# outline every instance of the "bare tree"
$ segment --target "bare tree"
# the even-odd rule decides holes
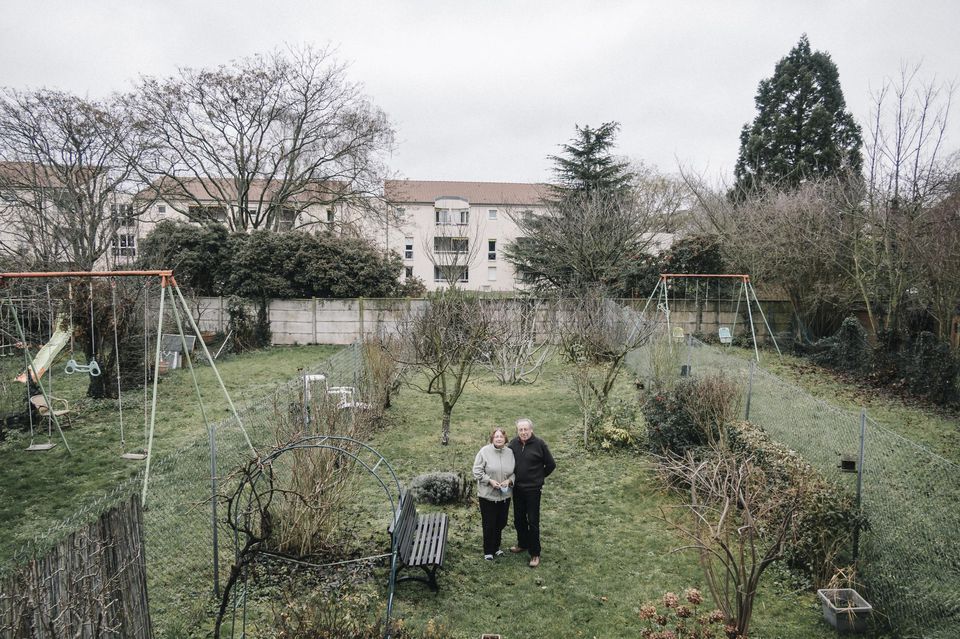
[[[485,304],[490,313],[493,326],[489,342],[485,345],[480,364],[496,376],[501,384],[535,383],[545,364],[553,354],[554,348],[544,331],[543,319],[548,308],[541,299],[518,299],[502,298],[488,300]]]
[[[144,174],[153,180],[152,192],[193,221],[224,223],[232,230],[295,228],[329,222],[327,215],[346,203],[377,216],[392,210],[377,204],[385,172],[383,156],[393,144],[393,131],[385,114],[362,94],[361,87],[347,80],[345,66],[337,61],[329,49],[305,48],[241,59],[214,69],[182,69],[173,78],[143,78],[133,102],[142,120],[148,124],[154,151],[143,165]]]
[[[676,508],[680,515],[672,515],[663,507],[660,514],[670,527],[691,543],[681,549],[692,549],[698,553],[703,571],[714,600],[734,626],[738,637],[747,637],[760,579],[766,568],[783,556],[784,544],[795,529],[800,493],[795,489],[770,495],[763,471],[750,457],[742,458],[726,452],[716,451],[705,460],[696,460],[689,451],[685,457],[669,456],[660,459],[660,470],[666,482],[689,496],[689,502]]]
[[[821,181],[808,181],[786,190],[774,185],[762,186],[740,202],[726,197],[727,188],[711,188],[695,175],[685,173],[684,178],[697,198],[699,211],[695,219],[701,230],[718,235],[725,260],[734,271],[749,273],[756,280],[780,285],[788,295],[795,318],[795,338],[802,339],[808,330],[819,336],[832,333],[839,326],[839,320],[858,296],[853,286],[856,265],[851,258],[858,233],[862,232],[850,211],[851,202],[856,200],[859,190],[846,183],[831,178]]]
[[[446,446],[449,442],[451,415],[483,353],[484,346],[490,341],[494,326],[483,300],[473,293],[452,286],[429,295],[424,306],[410,310],[397,324],[402,346],[399,358],[401,363],[414,368],[408,376],[407,383],[419,390],[439,397],[442,405],[441,444]]]
[[[595,292],[559,301],[556,313],[556,331],[560,350],[574,367],[571,377],[583,418],[584,446],[588,444],[591,422],[604,416],[612,390],[623,369],[626,354],[644,344],[653,336],[656,324],[643,318],[641,314]]]
[[[919,66],[911,68],[903,67],[898,78],[885,83],[874,95],[874,107],[867,137],[866,151],[867,159],[865,191],[861,224],[866,236],[855,257],[858,262],[859,284],[865,298],[885,311],[881,317],[870,316],[874,331],[897,332],[902,322],[902,307],[913,294],[924,288],[936,297],[945,291],[937,282],[932,288],[923,286],[923,269],[917,269],[918,261],[926,252],[924,239],[936,236],[940,230],[930,223],[945,212],[937,207],[949,196],[951,183],[955,176],[955,158],[945,158],[944,145],[954,87],[921,82],[918,78]],[[950,288],[956,289],[956,271]],[[955,244],[946,247],[947,251],[957,248]],[[936,276],[928,269],[927,274]]]
[[[960,189],[948,198],[926,211],[922,222],[908,245],[908,249],[913,257],[913,267],[917,270],[921,284],[917,291],[929,313],[935,320],[937,336],[944,339],[950,336],[951,322],[960,307]]]
[[[132,179],[143,152],[141,129],[118,99],[96,101],[53,90],[23,92],[7,89],[0,94],[0,213],[7,223],[0,236],[0,245],[7,254],[18,255],[30,266],[69,265],[90,271],[114,244],[118,227],[130,225],[138,212],[124,207],[125,195],[131,195],[134,188]]]

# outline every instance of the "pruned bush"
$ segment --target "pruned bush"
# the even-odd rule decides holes
[[[849,372],[866,372],[871,368],[872,350],[868,340],[867,332],[857,318],[852,316],[844,319],[839,329],[833,336],[818,341],[813,348],[812,360],[817,363],[837,370]]]
[[[690,448],[708,445],[724,445],[726,437],[726,425],[738,416],[740,408],[741,392],[734,382],[720,374],[712,374],[701,378],[686,378],[678,380],[672,388],[652,394],[644,404],[643,410],[647,425],[647,438],[652,450],[659,453],[666,450],[680,454]]]
[[[854,499],[848,490],[820,474],[796,452],[772,440],[758,427],[748,422],[735,422],[729,426],[729,442],[732,450],[751,457],[764,471],[769,493],[774,494],[790,489],[799,495],[793,533],[784,544],[784,558],[789,566],[808,575],[816,588],[824,588],[836,571],[851,560],[846,554],[851,550],[853,531],[866,525],[857,511]]]
[[[451,472],[432,472],[415,477],[410,483],[407,491],[418,501],[438,505],[464,501],[468,496],[472,482],[468,482],[463,475]]]
[[[684,408],[686,387],[694,382],[690,378],[681,380],[671,389],[651,394],[643,405],[643,412],[647,426],[647,440],[651,450],[658,453],[668,451],[681,454],[689,448],[703,446],[706,442],[702,432],[692,420]]]

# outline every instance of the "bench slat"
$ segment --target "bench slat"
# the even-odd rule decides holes
[[[430,513],[420,516],[416,510],[415,500],[405,493],[401,499],[400,511],[395,522],[390,526],[389,531],[396,541],[399,559],[403,566],[422,568],[427,574],[426,578],[406,577],[397,579],[417,579],[425,582],[436,592],[436,570],[443,565],[449,522],[447,515],[443,513]]]

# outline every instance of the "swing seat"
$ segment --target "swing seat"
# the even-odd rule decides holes
[[[684,332],[683,328],[679,326],[675,326],[672,330],[672,338],[675,343],[682,343],[684,340]]]
[[[49,443],[44,443],[32,444],[25,449],[27,451],[40,452],[44,452],[49,450],[56,446],[56,444],[51,442]]]
[[[30,402],[34,407],[39,415],[43,417],[50,415],[57,417],[68,415],[71,411],[67,400],[49,396],[50,404],[48,404],[47,399],[42,393],[31,397]]]
[[[719,340],[721,344],[732,344],[732,336],[729,328],[724,326],[719,328],[718,334],[719,336]]]

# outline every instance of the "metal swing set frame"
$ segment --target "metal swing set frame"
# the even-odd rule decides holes
[[[735,279],[740,281],[732,332],[735,331],[741,300],[745,298],[746,302],[752,340],[756,362],[760,360],[752,308],[755,303],[779,356],[782,355],[773,332],[760,304],[749,274],[699,274],[661,273],[658,281],[646,302],[643,309],[644,316],[655,295],[657,299],[657,310],[663,313],[666,322],[667,334],[672,336],[670,320],[669,291],[669,280],[674,279]]]
[[[252,443],[207,346],[200,337],[200,332],[187,303],[174,277],[173,270],[120,270],[112,271],[0,272],[0,288],[6,287],[13,281],[28,279],[76,278],[82,279],[137,278],[159,278],[161,291],[157,316],[156,343],[146,449],[144,477],[141,500],[145,506],[151,462],[156,421],[157,397],[161,351],[159,337],[162,333],[166,298],[169,294],[176,325],[204,421],[209,431],[210,424],[186,341],[181,313],[182,309],[211,367],[232,414],[254,456],[260,455]],[[33,378],[48,406],[54,400],[43,383],[42,377],[45,371],[37,371],[25,337],[23,327],[17,315],[16,307],[8,297],[0,300],[0,308],[10,305],[24,349],[28,381]],[[63,433],[57,414],[53,412],[50,416],[68,452],[72,452]],[[48,450],[53,445],[42,445],[40,449]],[[129,454],[127,458],[140,458]]]

